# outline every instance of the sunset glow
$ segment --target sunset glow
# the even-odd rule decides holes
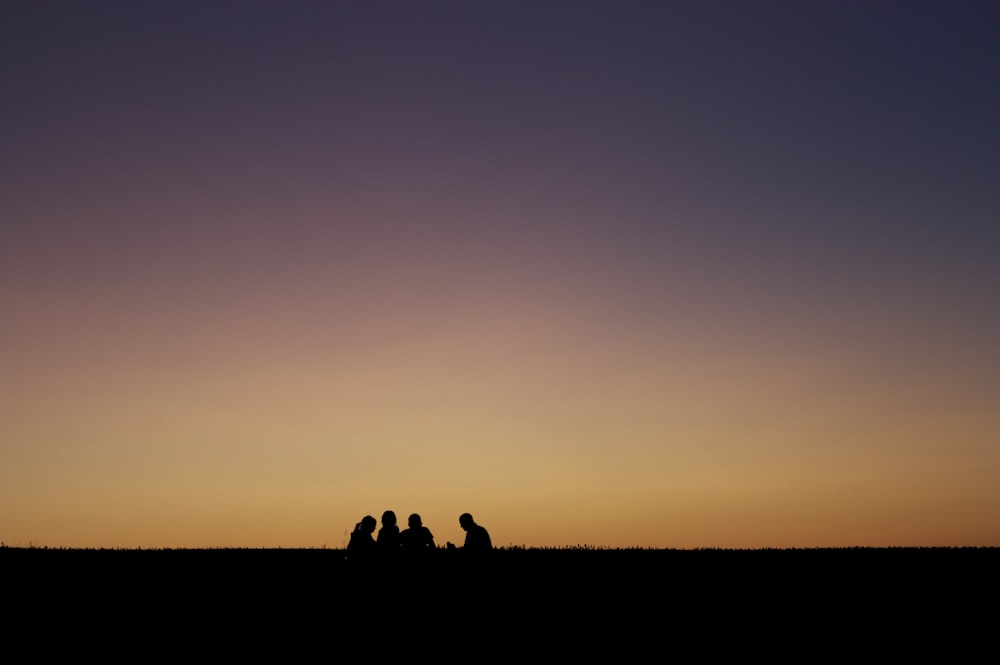
[[[610,2],[211,2],[11,3],[0,11],[0,72],[5,83],[0,182],[0,540],[11,547],[341,547],[362,515],[420,513],[439,545],[464,539],[457,516],[470,511],[500,546],[691,547],[1000,546],[1000,198],[998,6],[986,3]]]

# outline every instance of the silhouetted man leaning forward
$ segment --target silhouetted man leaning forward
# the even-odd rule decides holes
[[[492,544],[490,536],[486,528],[476,523],[470,513],[463,513],[459,518],[460,525],[466,532],[465,542],[463,548],[463,552],[466,557],[482,556],[492,551]]]

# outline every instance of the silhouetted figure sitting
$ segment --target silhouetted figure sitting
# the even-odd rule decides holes
[[[346,558],[353,561],[363,561],[372,559],[375,553],[376,543],[372,535],[377,527],[377,523],[374,517],[366,515],[361,521],[357,523],[351,535],[346,550]]]
[[[403,552],[409,558],[425,557],[428,553],[433,552],[436,548],[433,536],[429,529],[422,524],[422,520],[419,514],[414,513],[408,517],[408,528],[400,532],[400,540]]]
[[[466,557],[480,557],[492,551],[492,544],[490,536],[486,528],[476,523],[470,513],[463,513],[459,518],[459,524],[466,532],[466,536],[464,545],[462,549],[463,553]]]
[[[397,518],[394,511],[388,510],[382,514],[381,521],[382,525],[378,532],[376,543],[376,548],[380,556],[384,558],[395,558],[401,553],[401,547],[400,530],[397,524]]]

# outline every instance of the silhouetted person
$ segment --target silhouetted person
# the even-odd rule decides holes
[[[382,525],[378,532],[376,542],[376,549],[383,558],[390,557],[397,557],[401,549],[400,530],[398,526],[396,514],[392,510],[387,510],[382,514],[381,521]]]
[[[470,513],[463,513],[459,518],[459,524],[466,532],[466,536],[463,551],[467,556],[478,556],[492,551],[492,544],[490,536],[486,528],[476,523]]]
[[[400,540],[403,552],[410,558],[419,557],[423,557],[436,549],[436,547],[433,536],[430,530],[422,524],[422,520],[419,514],[414,513],[409,516],[408,521],[408,528],[403,530],[400,534]]]
[[[377,523],[374,517],[366,515],[361,521],[357,523],[351,535],[346,550],[346,556],[349,560],[358,561],[370,560],[375,555],[376,542],[372,535],[377,527]]]

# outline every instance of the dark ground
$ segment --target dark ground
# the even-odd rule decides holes
[[[646,654],[654,649],[675,658],[687,653],[706,659],[735,654],[797,661],[865,653],[867,658],[946,657],[951,662],[979,648],[995,648],[1000,584],[1000,548],[858,548],[802,550],[659,550],[499,549],[488,561],[466,562],[456,553],[440,550],[431,561],[359,564],[346,561],[341,549],[83,550],[0,548],[7,635],[17,637],[43,630],[50,636],[35,644],[39,656],[55,636],[97,656],[114,654],[128,640],[164,651],[196,649],[201,658],[238,658],[278,653],[292,662],[317,653],[334,658],[348,657],[355,639],[372,658],[382,650],[428,649],[427,658],[481,659],[466,651],[476,642],[498,658],[558,660]]]

